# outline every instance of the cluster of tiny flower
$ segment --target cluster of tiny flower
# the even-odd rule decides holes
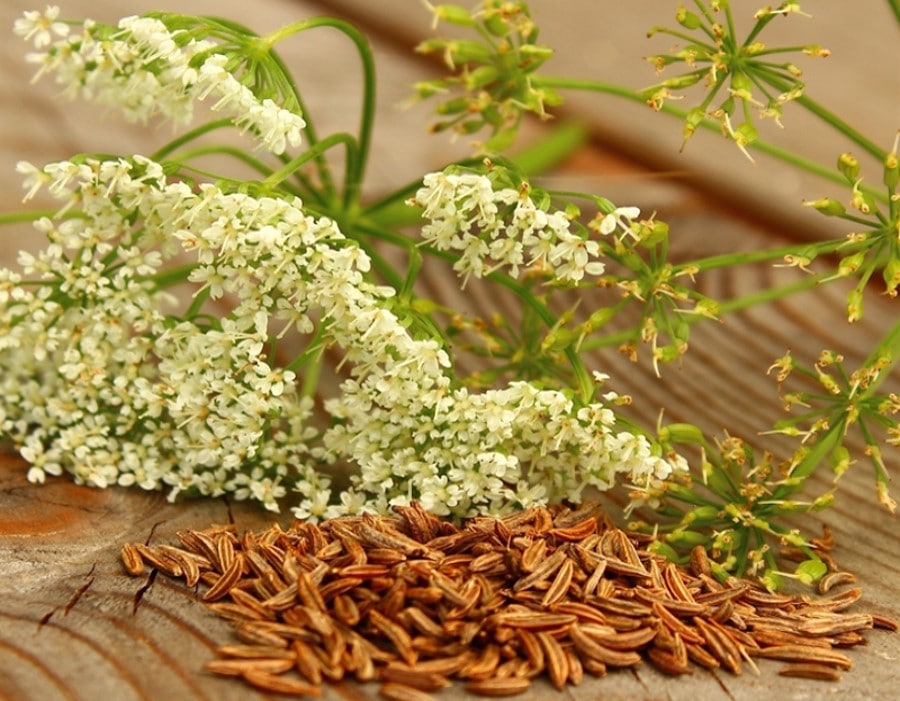
[[[23,165],[31,195],[43,185],[70,209],[78,202],[80,216],[40,220],[39,225],[52,243],[38,256],[22,255],[23,275],[6,271],[0,275],[0,364],[3,368],[0,431],[15,442],[33,465],[30,476],[35,482],[66,470],[89,485],[130,484],[212,495],[230,492],[274,508],[291,487],[302,494],[297,517],[322,517],[364,508],[379,510],[417,498],[435,512],[465,515],[564,498],[577,499],[585,486],[610,487],[617,474],[626,473],[634,481],[667,475],[674,465],[654,455],[645,438],[614,430],[614,414],[603,404],[578,405],[558,390],[541,390],[524,382],[477,394],[453,386],[446,371],[451,361],[435,340],[416,340],[383,302],[393,291],[367,283],[368,257],[329,220],[307,217],[297,199],[257,198],[205,185],[194,191],[184,182],[168,182],[159,164],[137,157],[129,160],[65,162],[38,169]],[[321,434],[312,427],[312,401],[299,395],[292,371],[272,366],[274,340],[293,330],[306,338],[319,324],[316,343],[340,345],[351,368],[339,395],[325,404],[333,425]],[[162,313],[167,295],[155,285],[166,263],[187,252],[197,258],[189,277],[204,296],[230,296],[235,304],[223,319],[212,320],[204,313],[181,320]],[[359,470],[353,489],[332,506],[328,479],[315,468],[331,461],[355,463]]]
[[[361,467],[351,489],[342,495],[342,506],[333,513],[371,508],[379,511],[415,500],[435,514],[466,517],[485,512],[497,514],[517,508],[566,499],[579,502],[586,487],[608,490],[620,475],[640,484],[652,479],[663,479],[685,465],[678,460],[668,461],[654,454],[646,438],[614,429],[614,415],[604,402],[578,405],[562,391],[541,389],[527,382],[512,382],[506,387],[475,393],[451,386],[446,376],[428,378],[402,372],[368,376],[362,383],[345,383],[343,394],[329,403],[329,410],[343,422],[325,435],[327,447],[354,460]]]
[[[39,51],[29,55],[28,60],[40,67],[37,75],[53,73],[69,99],[82,98],[122,112],[129,121],[144,123],[158,114],[178,124],[186,124],[193,118],[194,102],[212,96],[216,99],[213,109],[228,115],[236,125],[257,135],[266,148],[277,155],[300,144],[305,122],[299,114],[279,106],[270,98],[260,99],[233,74],[228,56],[215,52],[216,43],[191,38],[185,30],[170,31],[160,19],[133,16],[122,19],[116,28],[86,20],[78,32],[72,32],[69,25],[58,21],[59,8],[50,6],[43,12],[31,11],[15,22],[15,32],[32,43]]]
[[[32,194],[43,184],[70,209],[77,202],[80,216],[41,219],[37,224],[51,242],[38,256],[21,254],[22,273],[0,273],[0,364],[3,368],[0,433],[17,445],[32,465],[28,478],[36,482],[68,470],[79,482],[98,486],[134,484],[148,489],[169,486],[172,499],[182,491],[211,495],[232,492],[239,498],[254,498],[272,510],[295,483],[318,494],[328,494],[328,480],[313,469],[309,444],[319,433],[311,427],[312,399],[299,396],[292,372],[272,367],[267,360],[268,308],[262,303],[250,313],[246,308],[217,322],[204,323],[206,315],[178,322],[162,312],[171,301],[155,282],[181,249],[177,242],[199,240],[204,232],[227,250],[236,250],[238,241],[260,242],[270,220],[309,242],[333,232],[305,217],[294,203],[229,195],[210,187],[196,194],[185,183],[167,183],[160,165],[137,157],[132,160],[65,162],[38,169],[22,164]],[[283,282],[260,262],[266,251],[257,243],[256,256],[245,265],[260,268],[267,277],[248,282],[251,270],[235,267],[237,283],[266,297],[262,279]],[[303,324],[303,308],[293,311],[298,322]]]
[[[472,173],[435,172],[426,175],[422,186],[410,202],[423,208],[423,217],[429,221],[422,227],[422,237],[425,243],[441,251],[453,250],[462,253],[453,268],[466,279],[471,275],[479,278],[505,266],[511,276],[518,278],[521,266],[547,275],[565,283],[578,283],[585,275],[598,276],[603,274],[605,267],[598,257],[602,254],[598,242],[573,233],[569,217],[562,211],[544,211],[527,195],[527,189],[495,188],[488,176]]]

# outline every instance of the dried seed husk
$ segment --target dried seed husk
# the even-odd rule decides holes
[[[241,675],[251,685],[261,690],[283,695],[320,697],[323,693],[321,687],[311,685],[279,675],[272,674],[268,672],[256,670],[249,670]]]
[[[137,547],[131,544],[127,543],[122,546],[120,554],[120,558],[123,564],[124,569],[129,575],[136,576],[143,574],[146,568],[146,564]]]
[[[202,601],[207,602],[216,601],[226,596],[237,583],[243,572],[243,555],[239,554],[235,554],[229,565],[223,572],[221,576],[215,584],[202,596]]]
[[[839,670],[831,666],[825,664],[809,663],[795,663],[782,666],[777,672],[782,676],[829,681],[839,681],[842,675]]]
[[[450,686],[451,682],[447,676],[431,671],[423,671],[417,665],[411,666],[396,662],[392,662],[382,668],[379,675],[381,680],[385,682],[393,682],[424,691],[436,691]]]
[[[474,680],[467,682],[465,689],[472,693],[488,697],[501,697],[517,695],[526,691],[531,685],[531,680],[527,678],[517,677],[509,677],[507,678],[491,678],[480,680]]]
[[[558,689],[564,688],[569,674],[569,662],[564,650],[557,640],[546,632],[538,631],[536,636],[544,652],[544,657],[547,671],[554,686]]]
[[[559,509],[535,509],[501,518],[480,517],[458,527],[426,515],[419,507],[397,509],[398,517],[351,517],[236,536],[231,528],[179,532],[181,547],[132,545],[122,552],[171,575],[208,587],[209,608],[232,622],[243,645],[224,646],[210,670],[233,676],[255,675],[258,687],[292,686],[291,667],[311,685],[351,677],[364,682],[376,679],[420,695],[413,687],[442,688],[454,677],[473,682],[479,694],[501,696],[523,691],[533,677],[544,673],[557,688],[579,683],[585,674],[603,675],[609,667],[629,667],[646,659],[668,674],[688,674],[694,665],[740,673],[743,662],[754,667],[753,657],[783,659],[812,678],[832,679],[850,660],[832,648],[862,644],[862,632],[872,627],[896,629],[897,623],[883,616],[841,613],[859,598],[858,588],[818,600],[771,593],[738,578],[715,581],[700,551],[693,552],[690,572],[644,550],[646,541],[616,530],[599,512]],[[845,579],[834,572],[828,590]]]
[[[204,666],[207,671],[224,676],[242,676],[248,671],[266,672],[272,674],[279,674],[290,670],[294,665],[294,661],[288,658],[253,658],[251,659],[217,659],[208,661]]]
[[[834,666],[843,669],[849,669],[853,666],[850,658],[836,651],[816,646],[788,644],[762,648],[752,652],[755,656],[789,662],[806,663],[816,663]]]
[[[436,701],[435,697],[422,690],[402,684],[394,682],[389,682],[379,686],[378,690],[380,695],[389,701]]]

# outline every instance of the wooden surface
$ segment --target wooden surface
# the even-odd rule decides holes
[[[19,700],[68,699],[259,699],[243,685],[201,672],[214,647],[231,641],[228,624],[208,614],[191,591],[160,577],[135,579],[125,576],[117,559],[123,541],[170,542],[178,529],[235,521],[240,529],[266,526],[272,515],[221,500],[168,504],[162,495],[120,489],[90,490],[57,478],[41,488],[25,483],[25,465],[14,456],[0,456],[0,698]],[[696,328],[690,352],[681,367],[667,369],[661,382],[613,352],[597,353],[590,364],[611,374],[616,390],[634,395],[636,416],[651,423],[663,405],[670,420],[690,420],[716,433],[726,427],[734,434],[751,439],[780,415],[773,382],[765,378],[765,368],[788,348],[809,360],[825,347],[838,347],[853,365],[896,317],[896,306],[874,293],[866,303],[866,319],[850,328],[843,319],[842,289],[824,288],[766,309],[754,310]],[[674,179],[654,177],[638,164],[675,162],[665,137],[654,132],[644,152],[621,159],[622,122],[608,145],[594,144],[555,176],[573,187],[587,187],[618,201],[657,210],[672,225],[674,246],[695,255],[778,244],[798,235],[793,227],[762,227],[744,216],[746,201],[710,198],[702,186],[716,171],[702,159],[677,165],[691,174]],[[869,645],[849,651],[855,667],[836,685],[776,677],[777,664],[761,664],[762,676],[700,671],[679,680],[661,676],[646,664],[635,671],[610,674],[559,694],[540,684],[522,699],[760,699],[773,694],[786,699],[877,699],[894,697],[900,635],[872,632]],[[19,189],[13,163],[24,157],[40,163],[90,149],[140,151],[166,137],[110,120],[98,131],[92,109],[55,103],[48,85],[30,88],[17,41],[0,43],[0,206],[5,212],[17,206]],[[395,108],[423,67],[400,49],[421,8],[417,1],[386,3],[385,14],[369,21],[381,73],[381,96],[372,182],[386,189],[466,151],[421,133],[421,112],[398,112]],[[863,462],[843,477],[837,505],[821,518],[836,532],[838,562],[856,574],[865,594],[858,608],[900,618],[900,540],[896,537],[897,519],[876,508],[871,476]],[[303,79],[308,103],[325,105],[334,121],[353,119],[355,69],[321,57],[350,54],[335,38],[320,37],[310,45],[291,44],[288,59]],[[369,3],[266,0],[227,8],[230,15],[263,31],[295,18],[338,9],[357,13]],[[156,6],[194,13],[227,12],[221,3],[192,0],[176,2],[71,0],[63,10],[107,20]],[[716,272],[700,279],[702,290],[723,299],[788,279],[792,271],[760,266],[730,274]],[[27,227],[0,238],[0,265],[10,265],[18,248],[36,245]],[[873,45],[869,14],[858,23],[840,25],[848,52],[862,40]],[[896,90],[895,60],[870,65],[867,81]],[[327,699],[372,699],[375,688],[347,684],[327,689]],[[897,99],[892,109],[860,115],[893,133]],[[0,8],[0,26],[7,27],[27,3],[5,0]],[[794,207],[799,195],[786,201],[780,187],[769,222]],[[449,278],[438,276],[427,284],[449,298],[454,288]],[[612,129],[606,114],[586,112],[601,134]],[[546,38],[565,36],[561,18],[544,32]],[[795,129],[799,147],[817,148],[816,140]],[[759,198],[766,193],[755,174],[748,188]],[[674,123],[659,123],[660,134],[679,131]],[[825,477],[813,479],[812,493],[825,489]],[[486,311],[491,300],[477,297],[472,303]],[[468,698],[456,689],[443,698]],[[896,470],[896,456],[888,456],[889,467]],[[409,15],[411,23],[390,20]],[[807,230],[818,220],[804,218]],[[737,157],[731,167],[746,168]]]

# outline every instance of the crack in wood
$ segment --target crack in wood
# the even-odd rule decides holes
[[[149,532],[144,542],[144,544],[149,546],[153,537],[155,534],[157,528],[165,523],[165,521],[159,521],[154,523],[151,527]]]
[[[225,505],[229,524],[231,525],[235,525],[236,521],[233,514],[230,501],[227,496],[228,495],[223,495],[222,499]]]
[[[646,685],[640,675],[639,670],[632,668],[628,668],[631,675],[644,691],[645,693],[649,691],[648,687]]]
[[[145,583],[136,591],[133,600],[132,615],[136,615],[138,609],[144,596],[152,587],[158,574],[158,570],[154,568],[150,572]]]
[[[57,606],[40,618],[38,622],[38,630],[46,625],[59,610],[63,608],[63,615],[66,616],[93,584],[95,580],[94,574],[97,564],[96,562],[91,565],[90,569],[86,574],[87,581],[76,590],[64,606]]]
[[[725,694],[728,699],[734,700],[735,698],[719,675],[714,672],[716,671],[711,669],[707,671],[709,675],[717,684],[722,690]]]

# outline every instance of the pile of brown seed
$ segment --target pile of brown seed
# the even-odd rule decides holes
[[[148,566],[206,588],[201,598],[214,612],[230,620],[241,643],[219,647],[220,658],[205,665],[212,672],[240,677],[259,689],[282,694],[320,695],[322,681],[379,681],[382,697],[402,701],[423,701],[458,678],[471,693],[501,697],[526,691],[534,678],[545,673],[557,688],[580,683],[585,673],[600,676],[612,668],[637,666],[644,659],[668,675],[691,673],[694,665],[740,673],[744,666],[755,669],[756,657],[785,661],[781,674],[834,681],[852,662],[838,649],[865,642],[861,631],[875,627],[897,630],[895,622],[878,615],[842,612],[861,596],[858,587],[818,600],[769,592],[751,582],[730,578],[723,583],[712,577],[703,549],[695,550],[689,568],[680,567],[641,548],[639,540],[612,526],[595,503],[574,510],[537,508],[501,518],[479,517],[458,528],[429,514],[416,505],[395,509],[396,517],[351,517],[239,535],[230,526],[178,533],[182,546],[126,544],[121,557],[129,574],[140,575]]]

